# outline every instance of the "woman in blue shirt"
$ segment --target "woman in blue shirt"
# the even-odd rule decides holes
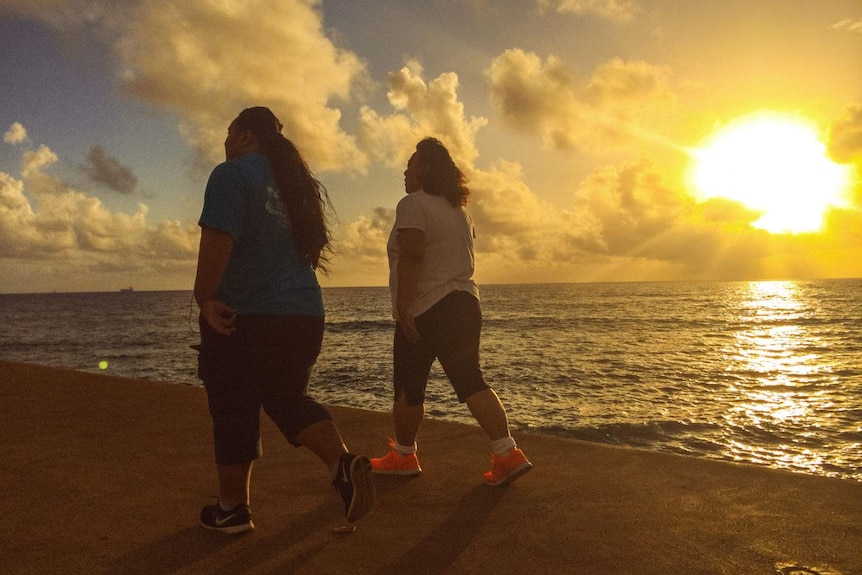
[[[206,388],[213,432],[219,487],[219,502],[203,508],[200,521],[204,527],[233,534],[254,528],[249,507],[250,480],[253,461],[261,456],[259,421],[261,406],[292,445],[310,448],[331,470],[334,485],[343,498],[348,522],[361,518],[373,505],[374,490],[369,459],[349,453],[328,410],[306,393],[310,375],[321,348],[324,328],[324,311],[321,290],[314,270],[323,269],[331,243],[325,215],[327,196],[293,144],[281,134],[282,125],[268,108],[257,107],[244,110],[230,125],[225,143],[226,161],[214,169],[207,184],[200,224],[202,231],[194,294],[201,311],[201,342],[198,373]]]

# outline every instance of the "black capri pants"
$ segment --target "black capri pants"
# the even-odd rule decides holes
[[[260,436],[260,412],[261,406],[292,445],[299,446],[296,438],[304,429],[318,422],[331,419],[329,411],[306,393],[311,373],[321,349],[325,319],[321,316],[275,315],[237,316],[235,332],[227,337],[217,333],[200,317],[201,343],[198,360],[198,374],[207,392],[209,411],[212,417],[215,458],[218,464],[237,464],[253,461],[262,455]]]
[[[452,385],[461,404],[472,395],[489,387],[484,380],[479,361],[479,348],[482,318],[479,300],[469,292],[457,290],[448,294],[428,310],[414,319],[420,340],[414,344],[407,340],[399,323],[396,324],[393,347],[394,365],[394,389],[396,401],[402,392],[406,395],[407,404],[412,406],[423,405],[428,378],[432,364],[437,359]]]

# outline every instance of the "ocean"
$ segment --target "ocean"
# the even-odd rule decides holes
[[[481,351],[484,373],[506,406],[514,435],[522,431],[862,481],[862,279],[809,281],[491,285],[481,287],[484,319]],[[188,291],[0,295],[0,307],[6,328],[0,332],[0,359],[188,385],[201,385],[196,376],[197,310]],[[327,404],[387,412],[391,404],[391,347],[393,326],[387,288],[324,288],[327,317],[324,348],[311,383],[311,393]],[[435,363],[428,388],[426,417],[473,423],[465,405],[459,405],[443,373]]]

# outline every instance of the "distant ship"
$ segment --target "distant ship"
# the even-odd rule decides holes
[[[131,293],[134,291],[132,286],[127,288],[121,288],[120,291],[122,293]]]

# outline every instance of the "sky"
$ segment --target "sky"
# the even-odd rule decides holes
[[[191,3],[155,0],[0,0],[0,293],[192,289],[200,231],[197,223],[208,173],[224,156],[223,142],[229,122],[246,106],[270,106],[329,193],[336,250],[323,286],[385,286],[388,273],[385,246],[403,190],[403,171],[417,141],[429,135],[442,140],[467,176],[476,231],[476,280],[482,283],[755,280],[862,277],[862,4],[857,0],[461,0],[197,0]]]

